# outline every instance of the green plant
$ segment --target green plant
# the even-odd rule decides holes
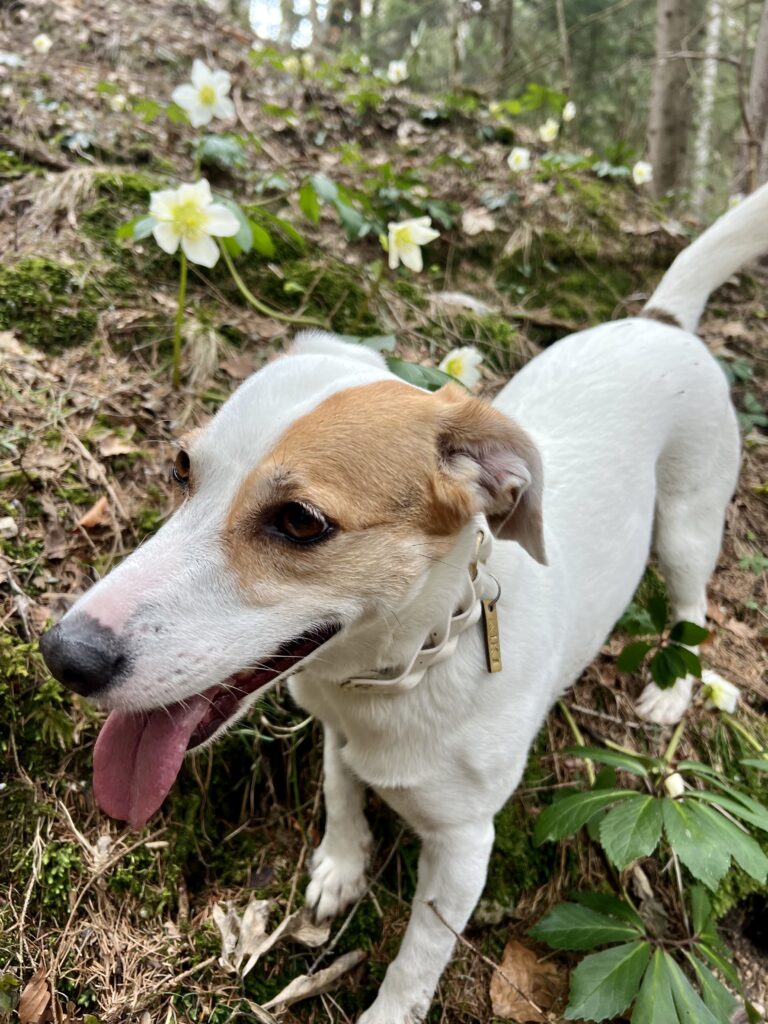
[[[702,672],[700,659],[690,648],[703,642],[710,635],[706,629],[692,622],[682,621],[669,626],[668,621],[669,608],[666,598],[660,594],[654,594],[647,601],[644,608],[640,608],[629,630],[641,633],[653,632],[659,635],[655,641],[645,640],[634,641],[625,646],[617,659],[618,670],[626,672],[637,672],[649,653],[653,651],[649,664],[651,675],[655,683],[662,689],[672,686],[678,678],[684,678],[688,673],[700,679]],[[625,617],[625,629],[628,621]]]

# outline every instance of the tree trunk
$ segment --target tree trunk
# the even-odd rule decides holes
[[[448,0],[449,4],[450,63],[449,68],[449,88],[454,91],[458,86],[461,67],[461,27],[460,6],[461,0]]]
[[[768,145],[766,145],[766,133],[768,129],[768,0],[763,5],[751,72],[748,98],[746,108],[745,140],[743,145],[741,174],[737,180],[737,190],[751,192],[768,177]]]
[[[511,74],[513,60],[514,38],[514,0],[499,0],[497,12],[500,44],[499,69],[497,80],[497,88],[500,96],[506,96]]]
[[[564,0],[556,0],[556,9],[559,41],[561,52],[561,59],[563,67],[563,75],[565,91],[569,93],[572,83],[571,61],[570,52],[570,47],[564,8]]]
[[[293,0],[280,0],[281,22],[280,26],[279,41],[282,46],[289,46],[298,26],[298,17],[295,11]]]
[[[694,145],[693,189],[692,206],[695,213],[701,215],[706,194],[707,172],[710,159],[711,141],[711,126],[718,66],[717,57],[719,50],[722,15],[720,0],[710,0],[707,15],[707,32],[705,48],[706,55],[702,77],[698,124],[698,128]]]
[[[687,151],[690,93],[687,68],[684,59],[675,55],[683,50],[689,22],[689,0],[657,0],[656,29],[656,66],[653,74],[648,132],[649,154],[654,173],[654,188],[656,195],[663,195],[681,184]]]

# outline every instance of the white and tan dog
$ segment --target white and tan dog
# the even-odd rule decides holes
[[[370,835],[363,811],[365,786],[372,786],[422,838],[417,892],[407,933],[363,1024],[405,1024],[423,1019],[454,944],[481,894],[494,835],[493,819],[519,782],[530,746],[552,703],[594,657],[634,593],[653,542],[670,594],[673,619],[704,623],[707,581],[718,557],[725,510],[738,476],[739,436],[725,377],[694,331],[709,292],[764,249],[761,226],[768,223],[768,187],[723,217],[677,259],[639,318],[611,323],[565,338],[528,364],[490,405],[453,386],[431,395],[393,376],[377,353],[321,334],[303,335],[289,357],[275,361],[247,380],[178,457],[173,472],[186,497],[163,529],[82,597],[40,643],[54,676],[111,712],[97,742],[94,759],[96,797],[108,814],[142,825],[158,807],[172,785],[185,753],[230,727],[278,677],[292,676],[291,693],[325,725],[326,832],[313,863],[307,898],[322,918],[339,912],[362,892]],[[641,699],[641,712],[657,722],[674,722],[688,706],[692,679],[663,692],[650,685]],[[479,601],[495,602],[497,587],[503,669],[488,673]],[[489,554],[489,527],[498,540]]]

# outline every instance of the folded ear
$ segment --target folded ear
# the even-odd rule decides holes
[[[457,483],[464,483],[472,492],[474,511],[484,513],[495,536],[516,541],[539,563],[547,565],[543,534],[542,509],[543,472],[540,454],[528,434],[512,420],[484,401],[466,396],[457,386],[450,385],[438,392],[443,405],[439,433],[439,460],[441,471]]]

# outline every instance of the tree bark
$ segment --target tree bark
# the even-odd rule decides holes
[[[449,6],[450,63],[449,68],[449,88],[454,91],[458,86],[461,68],[461,17],[460,6],[461,0],[448,0]]]
[[[698,128],[694,145],[694,157],[692,205],[694,212],[701,215],[706,194],[706,181],[711,149],[711,126],[718,66],[717,56],[719,51],[722,16],[721,0],[710,0],[707,15],[707,32],[705,48],[706,55],[702,77],[698,124]]]
[[[657,0],[656,29],[656,63],[652,81],[651,102],[648,129],[648,144],[650,159],[654,173],[654,188],[656,195],[663,195],[681,185],[688,145],[688,119],[690,103],[690,93],[687,68],[684,58],[674,56],[683,50],[689,22],[689,0]]]
[[[511,74],[514,48],[514,0],[499,0],[497,9],[499,38],[500,42],[499,69],[497,80],[497,88],[500,96],[506,96]]]
[[[741,173],[737,182],[737,189],[750,192],[768,178],[768,142],[766,135],[768,128],[768,0],[762,6],[761,18],[752,65],[746,111],[745,139],[743,147]]]

